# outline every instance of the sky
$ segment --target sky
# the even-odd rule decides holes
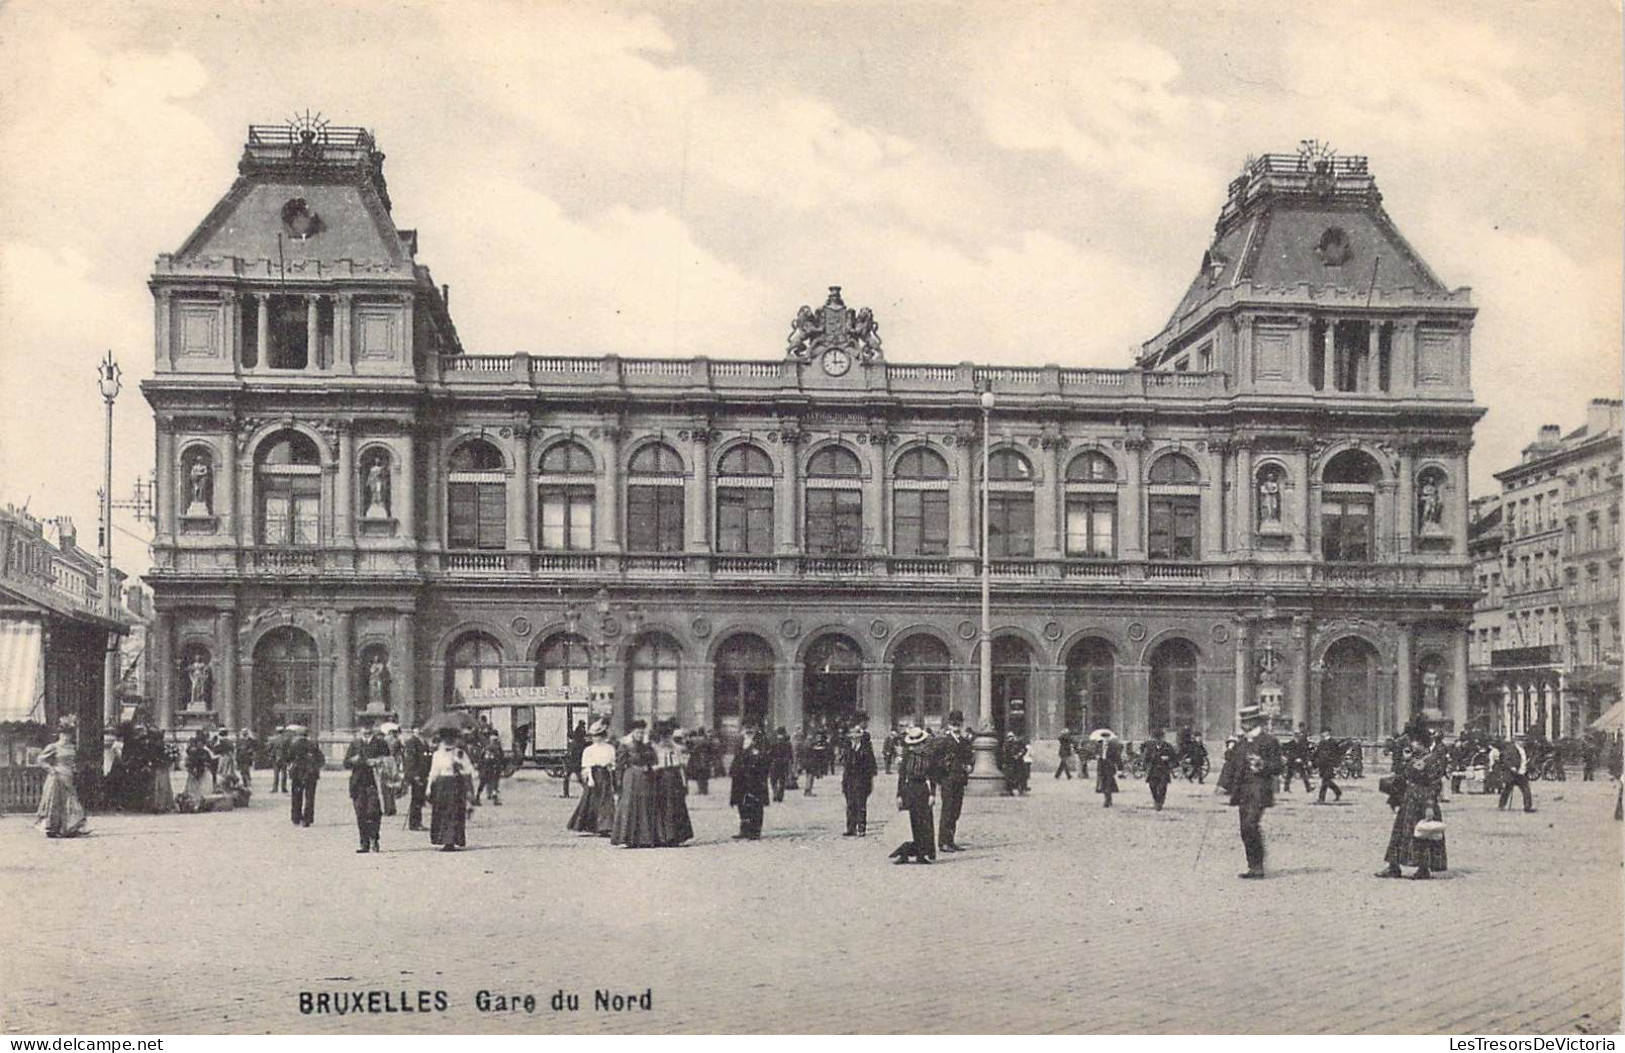
[[[125,370],[116,410],[115,498],[153,464],[152,414],[136,388],[154,362],[150,274],[156,253],[175,250],[231,184],[248,123],[278,123],[305,109],[376,132],[399,226],[419,230],[419,259],[452,288],[452,310],[467,351],[777,358],[796,309],[839,283],[849,305],[873,307],[890,361],[1124,366],[1163,323],[1196,270],[1228,185],[1249,154],[1290,151],[1308,137],[1369,158],[1390,216],[1448,286],[1474,289],[1474,393],[1489,412],[1475,432],[1472,491],[1484,494],[1544,422],[1577,427],[1589,398],[1619,396],[1625,191],[1619,3],[1184,3],[631,3],[141,2],[0,0],[0,497],[44,516],[73,515],[87,544],[94,542],[104,425],[94,366],[109,348]],[[146,526],[115,511],[117,562],[144,569]]]

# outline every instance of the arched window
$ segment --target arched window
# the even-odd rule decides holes
[[[1343,562],[1367,562],[1375,559],[1375,492],[1382,472],[1371,455],[1359,450],[1344,450],[1329,461],[1322,474],[1321,513],[1322,551],[1324,560]]]
[[[269,439],[261,446],[256,465],[256,478],[258,493],[258,526],[260,543],[265,545],[314,546],[320,543],[321,501],[321,473],[320,458],[315,443],[301,432],[285,431]]]
[[[549,637],[538,650],[534,682],[539,686],[554,687],[587,687],[590,681],[591,659],[586,640],[578,634],[561,632]]]
[[[892,714],[894,722],[906,718],[921,726],[941,726],[947,711],[951,658],[947,646],[934,636],[922,633],[911,637],[899,644],[894,655],[891,680]]]
[[[1182,728],[1192,728],[1200,734],[1202,730],[1198,725],[1199,704],[1198,668],[1199,654],[1194,644],[1182,638],[1173,638],[1160,643],[1152,654],[1150,662],[1149,726],[1173,731]]]
[[[1149,490],[1147,506],[1147,553],[1154,560],[1193,561],[1200,558],[1199,537],[1201,516],[1200,473],[1195,463],[1188,457],[1179,453],[1168,453],[1154,462],[1149,473]]]
[[[631,718],[652,722],[661,719],[677,719],[681,711],[679,701],[679,678],[680,650],[675,640],[665,634],[651,633],[640,640],[630,656],[628,696],[631,704]]]
[[[506,547],[506,472],[502,454],[488,441],[476,439],[460,445],[450,456],[447,490],[448,498],[448,544],[455,548],[500,549]]]
[[[830,446],[816,452],[808,461],[805,501],[805,550],[812,555],[854,555],[861,552],[863,537],[863,503],[860,485],[861,469],[857,456],[843,447]]]
[[[639,447],[630,461],[627,494],[627,546],[632,552],[679,552],[684,548],[684,501],[685,469],[676,451],[664,443],[655,442]]]
[[[942,556],[947,554],[949,542],[949,508],[948,465],[941,455],[930,449],[919,447],[906,451],[898,457],[893,473],[893,553],[902,556]]]
[[[445,703],[449,706],[459,703],[459,692],[481,688],[501,687],[501,651],[496,641],[484,633],[472,632],[460,637],[450,650],[446,664]]]
[[[1098,451],[1084,451],[1070,462],[1066,475],[1067,556],[1093,558],[1113,558],[1115,554],[1115,534],[1117,503],[1116,470],[1112,460]]]
[[[765,727],[768,719],[776,658],[771,648],[761,637],[748,633],[742,633],[729,638],[719,647],[714,660],[713,691],[713,709],[716,728],[731,737],[737,733],[743,721]]]
[[[540,460],[537,487],[540,548],[551,550],[591,550],[594,546],[594,512],[596,497],[596,465],[592,454],[578,442],[572,440],[558,443],[548,448]]]
[[[1068,652],[1066,663],[1065,727],[1086,733],[1099,728],[1111,728],[1116,718],[1114,700],[1115,654],[1109,642],[1097,637],[1087,637],[1077,642]]]
[[[774,546],[774,514],[773,465],[768,455],[757,446],[744,444],[732,448],[722,456],[717,469],[716,510],[716,549],[719,553],[772,554]]]
[[[1033,468],[1025,456],[1013,450],[1003,449],[991,452],[988,460],[987,531],[988,551],[992,558],[1031,558],[1034,553],[1035,530],[1034,515]]]

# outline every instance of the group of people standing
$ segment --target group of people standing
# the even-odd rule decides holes
[[[582,750],[580,764],[584,795],[566,824],[571,831],[608,838],[615,845],[631,848],[676,847],[693,839],[694,832],[686,801],[688,780],[693,759],[685,732],[672,721],[660,721],[653,728],[652,742],[648,722],[635,720],[619,744],[610,744],[608,721],[600,718],[587,729],[591,742]]]

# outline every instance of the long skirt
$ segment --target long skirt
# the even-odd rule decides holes
[[[176,811],[177,807],[171,780],[171,770],[166,763],[156,768],[152,777],[151,810],[155,813],[171,813]]]
[[[431,843],[437,845],[466,846],[467,794],[467,784],[464,778],[452,776],[441,776],[433,780],[428,791],[431,805]]]
[[[57,769],[53,769],[48,772],[37,814],[36,825],[42,825],[46,835],[53,837],[74,837],[87,832],[87,816],[77,796],[71,774]]]
[[[613,833],[615,822],[616,806],[611,768],[600,766],[592,768],[593,785],[582,796],[567,824],[568,830],[599,835],[608,835]]]
[[[657,770],[655,780],[656,843],[663,846],[676,846],[693,839],[694,833],[686,803],[686,775],[681,767],[664,767]]]
[[[1116,769],[1109,764],[1099,764],[1097,768],[1097,772],[1095,792],[1102,794],[1116,794],[1121,792],[1116,777]]]
[[[654,775],[647,769],[635,767],[627,769],[623,776],[621,792],[617,803],[612,833],[612,843],[629,847],[657,847],[657,820],[654,790]]]
[[[188,773],[184,794],[199,799],[213,795],[215,791],[215,775],[206,768],[200,773]]]
[[[1395,815],[1385,859],[1388,863],[1401,866],[1413,866],[1430,870],[1442,871],[1447,869],[1446,841],[1419,841],[1414,836],[1415,825],[1420,821],[1434,817],[1437,809],[1431,798],[1408,793]]]

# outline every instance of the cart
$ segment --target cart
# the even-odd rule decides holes
[[[614,688],[602,685],[519,687],[459,689],[454,707],[482,714],[497,732],[508,759],[505,775],[511,775],[524,765],[539,767],[550,777],[563,778],[567,765],[570,729],[580,722],[591,722],[594,713],[607,713],[613,709]]]

